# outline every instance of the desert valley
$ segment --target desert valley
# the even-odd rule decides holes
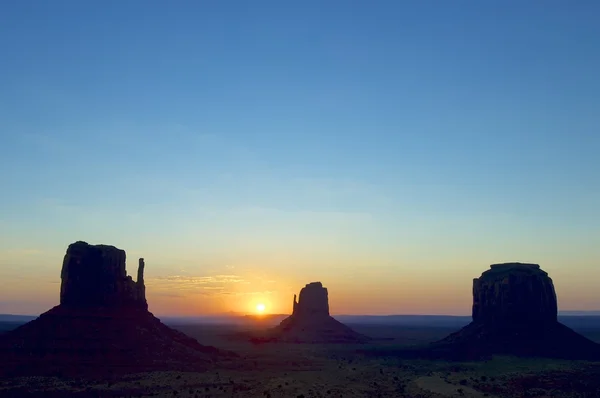
[[[167,325],[150,313],[145,296],[144,274],[145,262],[140,258],[136,281],[126,274],[125,252],[112,246],[76,242],[69,246],[62,265],[60,304],[35,319],[23,324],[24,319],[4,320],[0,337],[0,396],[197,397],[506,397],[541,396],[591,397],[600,394],[600,319],[593,316],[557,316],[557,304],[553,281],[538,265],[515,263],[493,265],[474,281],[472,323],[464,317],[349,317],[346,325],[330,315],[327,287],[319,282],[308,283],[292,300],[291,316],[250,316],[221,323],[198,323],[193,321],[171,320]]]

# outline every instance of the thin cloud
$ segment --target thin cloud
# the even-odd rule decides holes
[[[156,277],[148,281],[153,284],[155,281],[161,283],[167,282],[168,283],[172,283],[190,285],[203,285],[219,283],[237,283],[244,282],[244,279],[239,276],[235,275],[225,275],[203,276],[174,275],[173,275],[172,276]]]
[[[220,274],[209,276],[194,276],[174,275],[152,278],[147,280],[146,284],[152,291],[154,296],[175,297],[180,297],[192,295],[209,296],[245,296],[249,297],[256,296],[264,296],[276,293],[276,290],[251,291],[246,291],[247,288],[240,289],[241,285],[245,286],[252,283],[238,275],[232,274]]]
[[[176,298],[184,298],[185,296],[181,294],[166,292],[160,292],[154,293],[154,291],[151,295],[155,297],[159,297]]]
[[[272,290],[268,290],[264,291],[245,292],[235,291],[225,291],[221,293],[222,295],[233,296],[264,296],[271,295],[277,292],[278,291]]]
[[[243,278],[237,275],[229,274],[219,274],[221,275],[205,276],[174,275],[151,278],[147,280],[146,285],[152,289],[161,292],[185,292],[188,294],[200,294],[209,295],[218,294],[231,289],[235,289],[235,286],[246,282]]]

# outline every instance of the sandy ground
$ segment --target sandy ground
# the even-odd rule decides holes
[[[334,346],[275,344],[256,345],[229,339],[231,330],[221,327],[186,326],[181,329],[205,344],[210,344],[238,352],[242,357],[204,373],[158,372],[125,375],[115,380],[79,380],[33,377],[0,380],[0,396],[15,397],[22,396],[65,397],[69,396],[124,397],[304,397],[511,397],[536,396],[561,397],[600,396],[600,363],[500,357],[486,362],[460,363],[420,361],[386,357],[365,357],[355,353],[357,346]],[[373,347],[380,349],[388,345],[414,343],[421,335],[424,342],[448,331],[424,331],[420,334],[415,331],[390,330],[389,334],[395,334],[396,340],[392,342],[374,343]]]

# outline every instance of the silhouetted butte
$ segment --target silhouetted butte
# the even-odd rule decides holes
[[[70,245],[64,258],[61,275],[60,304],[31,321],[0,338],[0,375],[58,375],[91,374],[98,375],[151,370],[205,370],[218,359],[236,356],[233,353],[202,345],[192,338],[163,324],[149,312],[145,296],[144,271],[144,259],[139,259],[137,282],[127,275],[125,266],[126,252],[113,246],[101,245],[94,246],[80,241]]]
[[[292,315],[283,320],[278,326],[268,331],[263,337],[254,339],[254,341],[289,342],[294,343],[359,343],[368,342],[370,338],[358,333],[330,316],[327,288],[324,288],[321,282],[311,282],[301,289],[298,299],[294,296]]]
[[[495,354],[572,359],[600,359],[600,346],[557,321],[557,299],[552,279],[536,264],[514,263],[492,264],[489,269],[473,281],[473,293],[472,322],[464,328],[440,341],[432,344],[426,352],[427,356],[440,357],[455,359],[474,359],[488,357]]]

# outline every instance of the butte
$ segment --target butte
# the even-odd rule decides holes
[[[262,336],[250,339],[255,342],[317,343],[366,343],[370,338],[358,333],[330,316],[327,288],[324,288],[321,282],[312,282],[301,289],[297,302],[294,294],[293,309],[292,314],[286,318],[277,326],[269,330]]]
[[[600,346],[557,321],[557,299],[552,279],[536,264],[515,263],[493,264],[478,278],[473,280],[473,295],[472,322],[464,328],[433,344],[427,350],[427,356],[459,360],[488,358],[494,355],[511,355],[525,357],[542,357],[568,359],[600,359]]]
[[[97,376],[116,375],[124,373],[159,370],[202,371],[212,367],[218,360],[237,356],[236,354],[200,344],[194,339],[166,326],[149,312],[145,294],[144,273],[144,260],[140,258],[136,282],[127,274],[125,265],[126,255],[125,251],[109,245],[90,245],[85,242],[79,241],[69,246],[63,261],[61,277],[60,304],[42,314],[36,319],[0,337],[0,375],[8,376],[31,375]]]

